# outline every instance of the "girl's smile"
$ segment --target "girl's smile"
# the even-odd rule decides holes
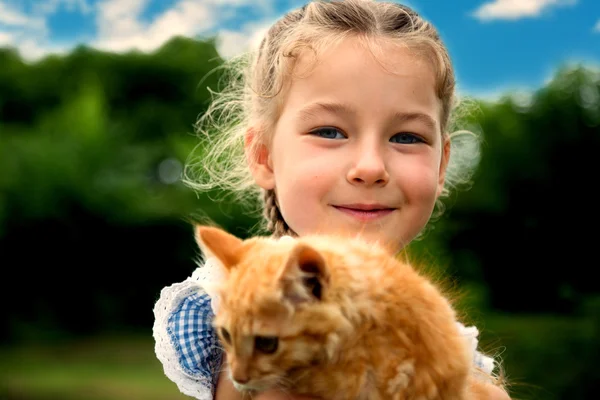
[[[334,208],[345,214],[362,222],[367,222],[379,219],[389,215],[397,209],[377,204],[351,204],[347,205],[333,205]]]
[[[200,146],[199,174],[187,182],[197,189],[233,189],[242,201],[251,196],[261,204],[266,229],[285,246],[310,234],[335,235],[341,254],[347,255],[350,239],[366,239],[364,259],[350,256],[342,269],[361,280],[366,270],[376,274],[375,289],[398,265],[390,265],[391,270],[382,270],[379,258],[369,265],[375,246],[393,254],[399,252],[419,234],[431,218],[436,203],[459,184],[469,182],[479,146],[454,146],[458,161],[446,175],[452,138],[467,131],[447,132],[454,128],[455,76],[450,56],[436,28],[413,10],[394,1],[348,0],[340,1],[312,1],[286,14],[269,28],[250,57],[227,63],[233,70],[224,89],[198,120],[199,131],[207,136]],[[237,293],[249,310],[277,310],[283,292],[287,292],[291,305],[308,298],[324,313],[341,316],[334,307],[320,303],[323,285],[335,281],[324,273],[329,262],[307,247],[300,247],[291,259],[284,253],[273,254],[274,262],[264,262],[271,257],[253,245],[241,248],[238,240],[231,241],[226,234],[212,243],[224,240],[220,248],[230,253],[209,269],[210,261],[197,269],[187,281],[164,288],[155,307],[156,322],[153,329],[157,352],[167,374],[185,394],[198,398],[241,399],[234,387],[260,389],[249,374],[250,360],[259,361],[254,351],[271,354],[278,348],[268,346],[281,332],[259,332],[254,338],[244,335],[238,348],[247,357],[241,364],[227,354],[227,365],[215,361],[224,353],[215,334],[213,316],[230,293]],[[214,277],[222,276],[225,263],[236,266],[244,254],[256,250],[248,259],[257,265],[278,267],[275,275],[284,280],[267,298],[268,307],[259,306],[255,295],[234,283],[220,299]],[[460,334],[468,338],[478,378],[481,372],[493,376],[494,360],[477,352],[477,328],[464,328]],[[280,375],[274,374],[278,381],[266,383],[270,390],[256,394],[256,399],[309,399],[277,389]],[[406,370],[404,362],[391,380],[405,387],[412,381],[431,381],[431,377],[414,380],[413,364]],[[340,341],[340,330],[309,313],[306,320],[312,332],[315,320],[335,334],[333,342]],[[476,398],[509,400],[500,387],[490,386],[498,391],[481,389]],[[422,327],[433,328],[431,334],[417,335],[432,337],[441,332],[438,312],[433,312]],[[420,299],[430,286],[408,297],[409,303],[421,304],[416,310],[430,309],[431,302]],[[394,280],[379,300],[396,304],[387,294],[407,295]],[[442,395],[434,386],[413,397],[463,398],[460,394]],[[364,290],[358,290],[360,304],[365,301],[373,317],[381,314]],[[247,273],[249,287],[262,297],[266,292],[256,285],[260,276]],[[310,341],[302,341],[302,351],[286,353],[292,360],[306,355],[305,347],[316,335],[311,333]],[[424,352],[434,361],[438,352],[453,346],[434,345]],[[254,363],[255,370],[271,375],[269,364]],[[332,397],[343,397],[336,381],[325,379],[324,384],[335,384]],[[330,351],[319,342],[317,359]],[[267,287],[274,283],[269,274],[264,276]],[[216,330],[225,342],[230,341],[222,330]],[[268,325],[274,323],[273,312],[268,312]],[[370,396],[363,391],[345,397]],[[380,353],[385,357],[391,347],[386,345]],[[236,315],[251,315],[237,307]],[[316,358],[310,356],[305,362],[312,365]],[[348,290],[346,278],[339,285]],[[297,329],[289,337],[299,336]],[[388,387],[385,393],[397,393]]]
[[[258,164],[261,172],[254,175],[257,183],[265,189],[275,189],[282,217],[297,235],[321,232],[354,235],[358,232],[368,239],[388,244],[390,251],[395,252],[411,241],[425,226],[443,187],[448,148],[441,132],[441,102],[436,93],[434,69],[407,47],[399,47],[383,41],[379,43],[386,57],[378,61],[359,37],[349,37],[318,56],[319,62],[300,54],[296,67],[297,76],[292,80],[270,144]]]

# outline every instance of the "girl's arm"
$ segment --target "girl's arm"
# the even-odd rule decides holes
[[[511,400],[507,392],[501,388],[490,383],[484,383],[480,381],[473,381],[470,388],[473,395],[473,400]],[[222,368],[219,376],[215,394],[215,400],[242,400],[243,398],[240,392],[236,390],[228,376],[227,368]],[[311,397],[292,395],[288,393],[273,390],[261,393],[252,398],[256,400],[319,400]],[[223,365],[225,365],[225,356],[223,356]]]
[[[265,392],[258,395],[253,399],[260,400],[319,400],[319,399],[311,397],[291,395],[284,392],[274,391],[268,391],[270,392]]]
[[[511,400],[507,392],[500,388],[496,386],[492,386],[489,390],[489,397],[487,397],[491,400]]]
[[[217,387],[215,398],[215,400],[239,400],[243,399],[242,395],[234,388],[230,380],[223,376],[225,372],[222,372]],[[502,389],[496,386],[489,384],[482,388],[478,394],[474,396],[474,400],[511,400],[507,393]],[[294,396],[283,392],[273,391],[266,392],[262,393],[252,398],[256,400],[318,400],[314,398],[303,396]]]
[[[222,368],[222,369],[219,375],[215,392],[215,400],[239,400],[243,399],[243,398],[240,392],[236,390],[228,376],[227,368]],[[223,355],[223,367],[226,361]]]
[[[490,383],[487,384],[481,385],[480,384],[479,388],[475,392],[473,398],[476,400],[511,400],[509,396],[506,391],[501,388]]]
[[[470,397],[474,400],[511,400],[507,392],[503,388],[492,383],[484,381],[472,376],[469,385],[469,391]]]

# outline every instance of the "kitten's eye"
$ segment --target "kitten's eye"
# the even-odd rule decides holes
[[[225,342],[229,344],[231,343],[231,338],[229,333],[225,328],[221,328],[220,331],[222,337]]]
[[[406,133],[399,133],[394,135],[390,140],[390,141],[394,143],[405,144],[410,144],[421,143],[425,141],[420,137],[414,134],[404,132]]]
[[[278,337],[255,336],[255,349],[265,354],[271,354],[277,351],[278,345]]]

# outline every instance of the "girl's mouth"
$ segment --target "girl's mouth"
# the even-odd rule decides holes
[[[388,215],[393,212],[396,208],[391,208],[379,205],[346,205],[342,206],[332,206],[343,213],[361,221],[370,221],[381,218]]]

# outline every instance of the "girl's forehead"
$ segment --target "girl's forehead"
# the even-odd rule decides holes
[[[395,42],[389,39],[381,38],[368,38],[356,36],[352,36],[332,42],[330,45],[300,50],[292,69],[292,77],[297,81],[311,76],[315,70],[332,73],[336,72],[332,65],[340,64],[350,68],[349,62],[358,63],[361,68],[377,68],[390,75],[400,75],[409,72],[416,72],[425,77],[435,78],[435,70],[430,58],[424,48],[402,41]]]
[[[434,68],[422,52],[407,46],[395,44],[385,40],[370,42],[352,36],[317,53],[306,50],[299,55],[286,96],[283,112],[311,108],[311,103],[341,103],[356,111],[372,109],[377,112],[388,110],[396,112],[401,108],[430,115],[435,121],[439,121],[441,102],[436,93],[436,76]],[[343,112],[348,110],[339,109]]]

